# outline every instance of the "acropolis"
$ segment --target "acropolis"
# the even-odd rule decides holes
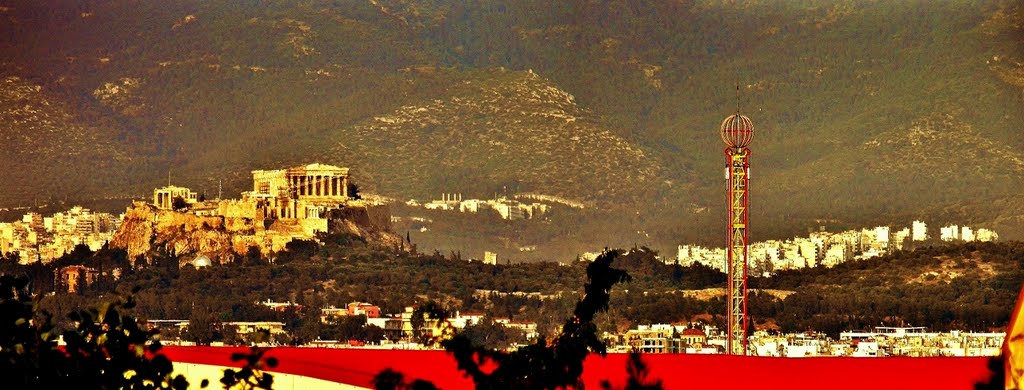
[[[343,231],[362,236],[376,234],[384,241],[401,246],[401,238],[390,237],[390,213],[384,205],[371,204],[355,198],[350,189],[349,169],[325,164],[314,163],[285,169],[252,171],[253,185],[251,191],[242,192],[240,199],[199,200],[189,188],[171,186],[154,189],[153,203],[136,202],[126,211],[123,228],[115,235],[112,245],[127,249],[131,257],[143,255],[156,248],[162,246],[187,257],[205,255],[221,261],[245,253],[253,246],[265,255],[284,250],[287,243],[296,239],[313,239],[320,233]],[[355,217],[363,221],[362,225],[351,223],[337,223]],[[182,198],[177,204],[188,206],[176,210],[172,208],[175,198]]]

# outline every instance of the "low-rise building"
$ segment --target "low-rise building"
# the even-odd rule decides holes
[[[76,293],[95,282],[99,276],[99,271],[92,268],[80,265],[74,265],[58,268],[55,272],[55,287],[65,289],[67,293],[72,294]]]

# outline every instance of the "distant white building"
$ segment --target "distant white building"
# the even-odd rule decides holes
[[[852,252],[848,250],[848,246],[842,243],[832,244],[826,252],[822,263],[827,267],[832,267],[848,260],[851,256]]]
[[[810,268],[817,266],[818,254],[818,249],[816,244],[810,240],[802,239],[798,241],[800,255],[805,259],[806,263],[806,267]]]
[[[691,254],[692,250],[690,245],[678,245],[677,248],[677,259],[678,264],[685,267],[693,264],[694,260],[693,256]]]
[[[977,231],[976,236],[977,241],[985,242],[989,242],[998,240],[998,234],[991,230],[983,228],[979,228]]]
[[[940,239],[943,241],[950,241],[959,239],[959,226],[955,225],[952,225],[940,228]]]
[[[497,254],[493,252],[485,251],[484,254],[484,258],[483,260],[484,264],[496,265],[497,263]]]
[[[483,202],[479,200],[475,199],[471,199],[469,200],[461,201],[458,206],[460,212],[466,212],[475,213],[479,212],[480,206]]]
[[[880,226],[875,228],[875,242],[881,243],[884,246],[882,247],[887,249],[890,238],[890,228],[887,226]]]
[[[970,227],[966,226],[961,227],[961,232],[960,236],[961,240],[966,241],[975,241],[975,235],[973,231]]]
[[[925,241],[927,238],[927,226],[925,222],[915,220],[912,222],[911,235],[911,241]]]
[[[903,249],[903,244],[911,235],[911,230],[908,228],[903,228],[895,233],[891,244],[891,248],[899,250]]]

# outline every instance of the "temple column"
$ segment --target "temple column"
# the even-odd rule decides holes
[[[344,198],[347,199],[349,198],[348,189],[348,181],[347,176],[343,176],[342,179],[342,193]]]
[[[331,181],[331,185],[332,191],[331,196],[335,197],[339,196],[340,190],[339,192],[338,183],[338,177],[334,176],[332,176]]]

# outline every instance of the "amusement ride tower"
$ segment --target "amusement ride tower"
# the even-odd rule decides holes
[[[727,321],[727,353],[734,355],[746,355],[747,347],[747,272],[749,241],[749,160],[751,152],[748,148],[753,136],[753,125],[748,117],[740,115],[737,106],[737,113],[726,118],[721,125],[720,134],[727,147],[725,151],[727,166],[725,170],[729,210],[727,224],[727,292],[728,298]]]

